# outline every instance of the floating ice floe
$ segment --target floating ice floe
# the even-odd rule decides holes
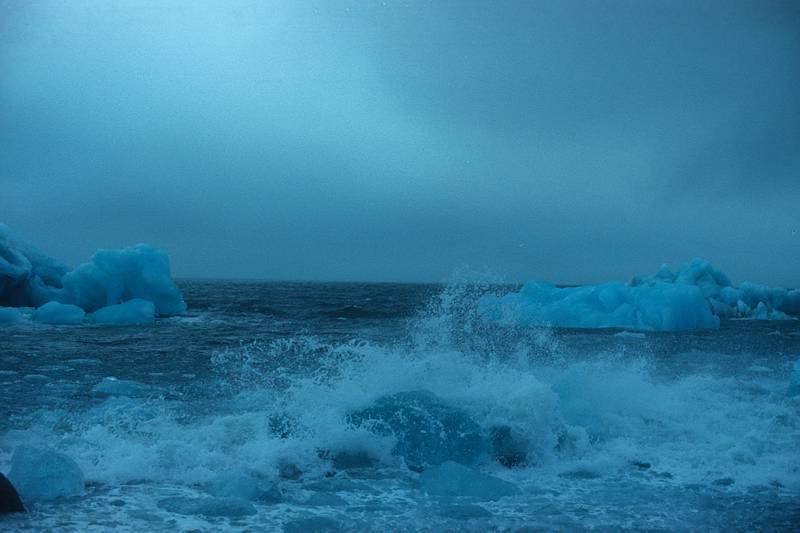
[[[557,287],[547,283],[532,281],[525,284],[519,292],[500,296],[486,296],[480,302],[480,312],[485,318],[507,324],[520,325],[534,325],[576,328],[620,328],[643,331],[675,331],[719,328],[720,318],[783,320],[800,316],[800,291],[766,287],[746,282],[737,287],[733,286],[727,276],[702,259],[696,259],[682,266],[675,274],[665,265],[653,276],[638,276],[628,284],[616,282],[575,287]]]
[[[59,498],[80,495],[84,489],[84,476],[80,468],[72,459],[65,455],[49,449],[26,446],[18,446],[14,452],[8,477],[15,487],[24,502],[45,501]]]
[[[30,307],[37,308],[33,315],[35,321],[51,324],[77,324],[85,322],[82,313],[90,313],[88,320],[97,324],[116,325],[140,325],[152,323],[155,316],[177,315],[186,312],[186,305],[180,291],[171,278],[169,260],[165,253],[148,245],[141,244],[119,250],[98,250],[89,262],[81,265],[73,270],[14,237],[5,226],[0,225],[0,322],[16,322],[25,316],[17,308]]]

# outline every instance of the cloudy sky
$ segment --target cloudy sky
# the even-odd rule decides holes
[[[735,279],[800,286],[800,2],[635,0],[427,1],[214,2],[0,0],[0,221],[42,249],[72,265],[87,260],[96,249],[148,242],[168,251],[177,276],[343,280],[440,280],[465,267],[515,280],[535,278],[565,283],[623,280],[702,255]]]

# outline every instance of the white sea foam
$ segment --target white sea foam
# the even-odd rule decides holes
[[[41,408],[33,425],[8,431],[0,441],[0,467],[5,466],[14,447],[46,441],[78,463],[97,499],[111,492],[147,513],[122,516],[122,523],[145,523],[155,530],[172,520],[184,527],[212,528],[215,524],[266,527],[326,518],[355,528],[358,510],[344,520],[332,495],[345,501],[348,509],[366,509],[377,518],[385,511],[401,524],[429,524],[430,507],[419,488],[418,459],[408,454],[414,442],[399,446],[405,430],[441,431],[448,420],[470,420],[485,433],[486,449],[464,468],[519,486],[524,509],[544,508],[558,502],[587,501],[586,493],[599,494],[593,505],[608,512],[641,493],[640,509],[656,504],[665,491],[677,500],[690,486],[743,499],[769,486],[794,495],[800,491],[800,441],[797,397],[787,393],[792,368],[766,372],[750,364],[740,376],[713,372],[661,373],[650,354],[591,353],[580,359],[567,357],[553,332],[521,330],[522,340],[487,328],[456,290],[433,303],[428,313],[414,321],[409,342],[385,344],[360,340],[333,343],[320,336],[306,335],[245,344],[218,351],[211,356],[212,376],[194,384],[208,396],[185,400],[181,395],[125,394],[128,382],[105,380],[100,383],[107,398],[97,398],[92,407],[75,413]],[[517,527],[537,517],[519,514],[517,497],[480,493],[479,507],[447,506],[447,519],[490,520],[499,527]],[[391,432],[355,420],[352,414],[386,407],[386,397],[402,401],[411,391],[424,391],[435,399],[435,416],[428,416],[424,402],[397,407],[419,414],[410,426],[390,425]],[[642,526],[676,528],[690,511],[688,504],[656,519]],[[699,359],[701,351],[685,356]]]

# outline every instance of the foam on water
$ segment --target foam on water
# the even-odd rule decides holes
[[[4,470],[15,448],[46,442],[79,464],[90,489],[75,512],[86,519],[147,528],[236,526],[301,528],[334,523],[368,530],[460,525],[510,527],[526,525],[632,527],[724,526],[736,520],[733,511],[714,507],[713,498],[744,507],[794,501],[800,493],[800,404],[788,391],[791,368],[735,375],[706,372],[664,374],[646,351],[634,356],[622,350],[576,358],[563,353],[559,340],[547,331],[489,329],[474,312],[474,299],[456,290],[442,295],[411,326],[412,335],[404,342],[383,343],[357,339],[336,343],[314,334],[236,345],[211,354],[212,374],[191,385],[200,396],[168,395],[153,384],[107,379],[95,384],[96,400],[81,412],[41,409],[32,424],[2,434],[0,468]],[[474,432],[478,443],[466,456],[461,448],[432,445],[428,437],[438,435],[450,443],[453,431]],[[492,479],[498,490],[477,494],[464,492],[471,479]],[[444,505],[425,494],[437,491],[460,500]],[[59,512],[42,504],[34,521]],[[708,506],[702,518],[691,511],[699,501]],[[617,342],[627,345],[643,339],[622,337]],[[451,470],[430,470],[443,462]]]

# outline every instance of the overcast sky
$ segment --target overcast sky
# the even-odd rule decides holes
[[[800,286],[800,2],[753,1],[423,1],[217,2],[0,0],[0,221],[43,250],[73,265],[87,260],[96,249],[148,242],[169,252],[176,276],[343,280],[440,280],[465,267],[489,271],[510,280],[541,279],[563,283],[621,280],[702,255],[735,279]]]

